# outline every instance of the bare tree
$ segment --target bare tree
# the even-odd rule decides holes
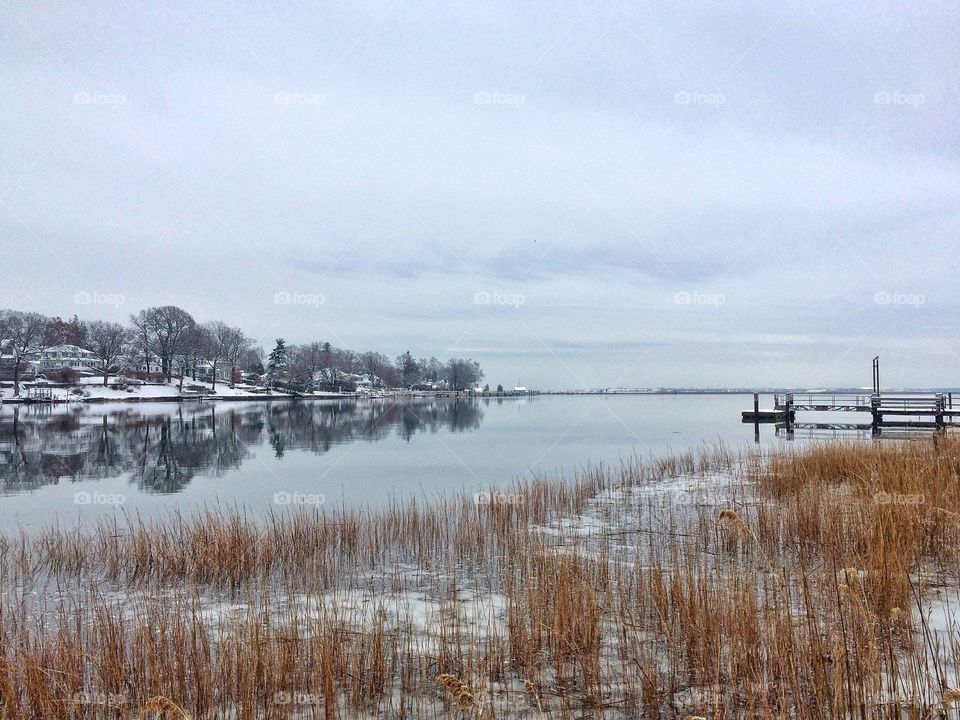
[[[317,376],[323,365],[324,356],[322,343],[313,342],[308,344],[291,348],[291,373],[296,382],[301,385],[305,393],[314,390]]]
[[[132,333],[118,323],[101,321],[94,321],[83,324],[90,349],[103,364],[103,385],[107,386],[109,369],[122,355],[131,337]]]
[[[230,378],[230,388],[234,387],[237,370],[245,354],[251,350],[252,342],[239,328],[229,328],[223,339],[224,345],[224,357],[231,367]]]
[[[175,357],[183,354],[186,348],[188,332],[195,326],[195,321],[189,313],[176,306],[161,306],[146,309],[131,317],[139,339],[142,335],[149,353],[157,356],[160,360],[162,371],[166,376],[168,382],[172,381],[173,363]]]
[[[477,362],[467,359],[452,358],[448,362],[446,368],[446,378],[449,384],[450,389],[459,391],[474,387],[482,378],[484,373]]]
[[[35,313],[16,311],[4,311],[0,317],[0,329],[6,344],[6,349],[14,358],[14,395],[19,396],[19,383],[21,372],[25,363],[29,362],[29,356],[38,354],[45,346],[44,340],[48,324],[48,320],[45,316]]]
[[[212,382],[212,390],[216,390],[217,370],[218,364],[223,360],[227,359],[229,352],[233,334],[241,332],[220,321],[213,321],[203,325],[208,336],[208,346],[206,350],[206,358],[211,364],[213,373]],[[231,387],[233,377],[231,372]]]
[[[418,363],[420,367],[421,379],[432,383],[436,383],[441,380],[444,373],[444,364],[435,357],[431,357],[429,360],[425,358],[421,358]]]
[[[213,349],[215,342],[209,328],[205,325],[194,325],[183,335],[183,353],[190,359],[188,364],[190,375],[193,379],[197,380],[197,369],[202,361],[206,360]]]
[[[154,357],[152,337],[152,324],[145,310],[130,316],[132,326],[130,343],[134,359],[143,363],[149,380],[150,367]]]

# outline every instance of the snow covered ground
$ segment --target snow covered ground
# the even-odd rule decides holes
[[[262,388],[238,383],[233,389],[226,383],[218,382],[214,392],[211,383],[184,379],[182,394],[179,381],[175,378],[171,383],[131,385],[126,388],[116,387],[112,377],[109,386],[103,387],[102,378],[81,378],[76,386],[64,388],[58,387],[51,388],[52,397],[58,401],[129,401],[170,400],[177,397],[194,398],[201,396],[220,399],[233,398],[255,399],[267,396],[274,397],[289,397],[291,394],[276,390],[268,393]],[[2,387],[0,391],[0,397],[4,402],[15,400],[13,387]],[[21,383],[21,398],[26,398],[32,383]],[[343,397],[335,393],[314,393],[310,397]],[[202,387],[207,392],[195,390],[196,385]],[[77,393],[77,388],[82,389],[81,393]]]

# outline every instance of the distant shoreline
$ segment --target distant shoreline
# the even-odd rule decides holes
[[[398,401],[422,399],[480,399],[531,398],[539,396],[567,397],[652,396],[714,396],[723,395],[738,396],[758,394],[765,395],[792,393],[801,394],[814,391],[806,389],[765,389],[761,390],[743,389],[659,389],[655,390],[598,390],[530,391],[525,393],[505,392],[470,393],[464,392],[418,392],[398,391],[375,395],[356,393],[329,393],[313,395],[252,393],[248,394],[160,395],[110,397],[104,396],[57,398],[52,401],[25,397],[5,397],[0,400],[0,405],[50,405],[132,403],[257,402],[334,400],[393,400]],[[960,389],[939,388],[935,389],[903,389],[886,391],[887,395],[928,393],[960,393]],[[816,392],[843,394],[869,394],[869,389],[827,389]]]

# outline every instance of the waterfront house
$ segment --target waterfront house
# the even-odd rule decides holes
[[[36,362],[39,371],[50,370],[72,369],[83,375],[91,375],[101,373],[104,365],[93,352],[75,345],[62,344],[49,347],[42,350]]]

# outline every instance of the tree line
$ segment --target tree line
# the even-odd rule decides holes
[[[92,352],[104,369],[103,385],[107,386],[108,374],[138,367],[157,368],[167,382],[179,377],[181,390],[185,376],[196,377],[197,367],[208,362],[213,369],[212,386],[215,391],[218,371],[228,369],[229,386],[234,387],[242,372],[264,375],[271,386],[306,392],[317,390],[348,391],[353,389],[352,375],[370,375],[378,386],[393,388],[444,387],[454,390],[473,388],[484,376],[479,364],[470,359],[452,358],[444,362],[434,357],[417,359],[408,351],[393,359],[377,351],[358,352],[333,346],[321,341],[289,346],[280,338],[269,356],[241,329],[220,321],[198,322],[187,310],[171,305],[146,308],[130,316],[128,325],[107,321],[81,321],[75,315],[70,321],[31,312],[0,310],[0,341],[12,367],[15,395],[19,395],[19,384],[30,358],[55,345],[74,345]]]
[[[329,342],[313,342],[301,345],[288,346],[280,337],[267,358],[265,374],[269,384],[303,392],[318,390],[352,390],[349,375],[369,375],[380,388],[431,389],[438,387],[461,391],[475,387],[483,377],[483,371],[478,363],[470,359],[452,358],[444,362],[434,357],[417,359],[408,351],[392,360],[381,352],[369,351],[360,353],[331,346]]]

